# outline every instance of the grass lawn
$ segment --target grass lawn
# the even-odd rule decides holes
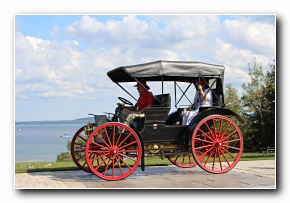
[[[24,173],[35,172],[54,171],[77,170],[79,170],[79,168],[75,165],[76,164],[72,161],[70,162],[27,162],[15,163],[15,173]],[[275,159],[275,154],[273,153],[264,154],[260,153],[243,153],[242,157],[241,157],[240,161],[244,161],[263,160],[271,160]],[[167,158],[161,159],[161,158],[157,156],[155,157],[146,157],[145,164],[146,166],[167,165],[172,165]]]

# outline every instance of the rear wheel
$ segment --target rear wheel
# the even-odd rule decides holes
[[[193,167],[197,165],[197,163],[196,163],[192,153],[190,153],[192,152],[184,149],[182,149],[177,151],[180,151],[175,154],[169,155],[166,156],[171,163],[179,167],[184,168],[189,168]]]
[[[74,162],[78,167],[79,168],[84,171],[90,173],[92,173],[86,161],[85,156],[85,146],[87,139],[92,131],[96,128],[95,124],[90,124],[90,123],[80,128],[75,134],[71,142],[71,155]],[[92,154],[91,152],[90,156],[94,156],[93,152]]]
[[[224,173],[234,168],[240,159],[242,154],[243,148],[243,140],[241,132],[237,125],[229,118],[225,116],[221,115],[212,115],[205,118],[198,123],[193,132],[192,139],[192,152],[195,159],[197,163],[200,167],[206,171],[213,173]]]
[[[85,150],[86,160],[90,169],[94,174],[103,179],[108,180],[120,180],[125,178],[132,174],[138,166],[142,155],[142,147],[141,142],[137,134],[128,126],[121,123],[115,122],[110,122],[100,126],[93,131],[89,137],[86,144]],[[96,156],[92,157],[90,156],[93,152]]]

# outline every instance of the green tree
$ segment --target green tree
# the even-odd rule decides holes
[[[57,162],[69,162],[73,161],[70,153],[68,152],[64,152],[60,153],[57,157],[56,163]]]
[[[276,124],[275,97],[275,65],[271,64],[270,65],[270,71],[267,71],[267,73],[265,79],[265,86],[262,87],[262,96],[263,94],[262,101],[262,113],[264,116],[263,124],[264,126],[264,145],[267,146],[275,146],[275,134]]]
[[[227,107],[228,108],[233,111],[239,114],[241,111],[242,110],[241,101],[238,95],[238,91],[237,89],[232,87],[232,84],[227,84],[225,87],[225,103]]]
[[[225,87],[225,92],[224,90],[225,97],[225,101],[226,107],[236,113],[243,119],[244,123],[242,123],[237,119],[234,117],[230,118],[236,123],[237,123],[242,133],[244,142],[244,149],[248,149],[252,147],[248,147],[248,139],[246,136],[247,129],[249,128],[247,118],[244,114],[243,116],[243,108],[241,104],[241,100],[238,94],[238,90],[230,85],[232,84],[227,84]]]
[[[241,98],[243,109],[243,113],[247,118],[249,128],[245,129],[246,148],[252,151],[256,151],[260,150],[260,147],[265,147],[269,145],[267,133],[269,133],[269,129],[268,123],[272,120],[276,118],[272,116],[273,111],[272,107],[273,103],[273,88],[271,85],[271,80],[275,79],[275,75],[273,79],[273,72],[269,73],[265,76],[262,70],[262,65],[255,60],[254,61],[253,68],[249,67],[249,74],[251,81],[247,84],[243,84],[243,95]]]
[[[69,151],[65,152],[62,152],[58,155],[57,156],[56,162],[68,162],[73,161],[70,153],[71,143],[70,139],[68,139],[67,146],[67,150]]]

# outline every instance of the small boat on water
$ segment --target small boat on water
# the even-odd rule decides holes
[[[73,137],[68,135],[66,135],[68,134],[59,135],[62,137]]]
[[[23,130],[21,128],[17,131],[21,132]]]

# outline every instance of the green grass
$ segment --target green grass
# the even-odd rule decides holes
[[[74,162],[22,162],[20,163],[15,163],[15,173],[24,173],[35,172],[56,171],[76,170],[80,170],[79,169],[75,164]],[[274,160],[275,158],[275,154],[273,153],[266,154],[256,153],[243,153],[242,157],[241,157],[240,161],[244,161],[265,160]],[[145,164],[145,166],[149,166],[172,165],[168,160],[167,158],[161,159],[160,157],[156,156],[154,157],[146,157]]]

